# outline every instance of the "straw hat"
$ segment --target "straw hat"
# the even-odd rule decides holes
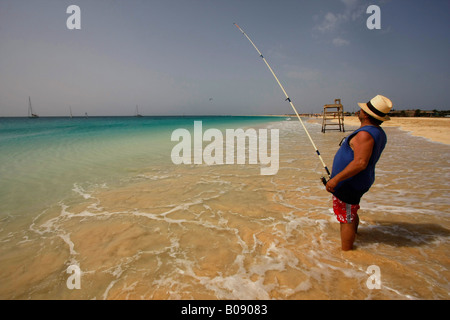
[[[390,99],[381,95],[378,95],[366,103],[358,103],[361,109],[362,109],[367,113],[372,116],[372,117],[381,121],[389,121],[390,117],[387,115],[392,109],[393,105]]]

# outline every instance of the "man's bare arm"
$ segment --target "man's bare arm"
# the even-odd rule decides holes
[[[329,192],[333,192],[338,183],[351,177],[354,176],[365,169],[369,162],[370,158],[372,154],[374,144],[374,140],[368,132],[364,131],[360,131],[351,139],[350,144],[354,152],[354,159],[347,166],[347,167],[334,177],[327,182],[326,189]]]

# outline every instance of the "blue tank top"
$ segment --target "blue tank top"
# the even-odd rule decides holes
[[[356,130],[344,140],[334,159],[331,178],[332,178],[344,169],[354,158],[354,153],[350,146],[349,142],[351,138],[361,131],[365,131],[369,133],[374,140],[374,147],[368,165],[365,170],[352,177],[342,181],[337,185],[333,194],[340,200],[350,204],[359,204],[362,195],[367,192],[375,181],[375,166],[379,159],[387,141],[386,135],[382,128],[370,125],[362,127]]]

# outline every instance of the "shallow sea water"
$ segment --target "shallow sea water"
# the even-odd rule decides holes
[[[149,139],[149,131],[137,131],[97,132],[94,139],[86,132],[65,137],[57,130],[59,141],[31,154],[26,152],[25,145],[37,146],[40,140],[19,146],[0,140],[0,146],[8,149],[8,156],[2,154],[2,205],[0,215],[0,298],[5,299],[449,299],[449,240],[450,230],[449,175],[450,146],[414,137],[396,128],[386,128],[388,144],[377,167],[376,183],[362,199],[360,212],[361,222],[354,252],[340,251],[339,224],[331,212],[331,197],[320,182],[323,169],[299,122],[276,120],[253,122],[213,122],[209,125],[221,129],[243,127],[278,129],[280,134],[279,172],[272,176],[260,175],[260,165],[174,165],[170,160],[170,150],[176,143],[170,141],[170,133],[178,124],[154,131]],[[330,169],[340,139],[356,128],[348,127],[346,133],[334,132],[321,133],[319,124],[305,123]],[[80,289],[69,290],[67,268],[74,264],[81,270]],[[368,266],[379,266],[381,289],[369,289]],[[35,162],[46,164],[33,171],[28,167]],[[194,118],[178,125],[192,127]]]

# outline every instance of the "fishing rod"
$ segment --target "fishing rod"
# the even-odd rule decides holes
[[[286,97],[286,101],[288,101],[295,113],[297,117],[304,129],[320,160],[329,178],[331,177],[330,171],[323,160],[320,153],[310,135],[302,120],[297,111],[292,101],[272,69],[269,64],[260,51],[246,33],[235,23],[234,24],[249,41],[256,50],[265,63],[276,80],[281,89]],[[326,177],[321,177],[323,184],[326,185],[327,181]]]

